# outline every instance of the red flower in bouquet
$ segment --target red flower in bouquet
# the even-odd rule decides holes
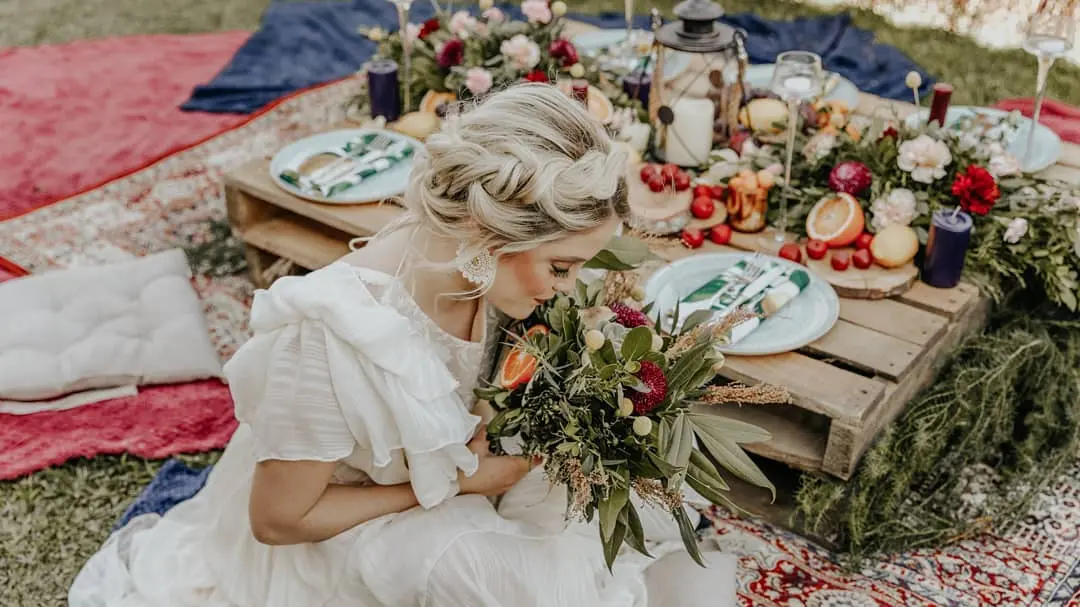
[[[423,23],[417,35],[419,39],[423,40],[433,33],[440,29],[440,24],[437,18],[431,18]]]
[[[640,361],[640,369],[636,375],[648,391],[629,390],[629,397],[634,406],[634,410],[637,415],[646,415],[665,399],[667,387],[667,381],[660,367],[651,361]]]
[[[951,190],[952,194],[959,198],[960,206],[964,210],[977,215],[987,215],[1000,197],[999,186],[991,173],[985,168],[975,165],[970,165],[962,172],[957,174]]]
[[[530,72],[523,78],[527,81],[538,83],[546,83],[550,81],[547,74],[545,71],[537,69]]]
[[[457,38],[452,38],[445,43],[436,56],[436,61],[441,68],[446,69],[459,65],[464,61],[464,53],[465,49],[463,41]]]
[[[894,140],[899,140],[899,133],[897,129],[893,126],[889,125],[882,133],[879,139],[890,138]]]
[[[642,326],[649,326],[652,324],[647,315],[640,311],[636,310],[625,304],[617,302],[610,305],[609,308],[615,315],[615,321],[622,326],[629,328],[634,328]]]
[[[559,38],[552,41],[549,46],[549,54],[554,59],[560,60],[560,64],[564,67],[569,67],[579,62],[579,56],[577,50],[568,39]]]

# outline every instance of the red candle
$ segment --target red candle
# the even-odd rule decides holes
[[[583,79],[576,79],[571,82],[572,92],[572,96],[582,102],[587,108],[588,102],[588,82]]]
[[[953,88],[950,84],[944,83],[938,83],[933,86],[933,93],[928,120],[928,124],[938,121],[939,126],[944,126]]]

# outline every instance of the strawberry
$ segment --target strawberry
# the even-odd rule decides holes
[[[667,382],[662,370],[658,365],[650,361],[640,361],[640,369],[635,376],[641,381],[647,391],[629,390],[629,397],[634,405],[634,410],[637,415],[646,415],[662,402],[666,396]]]

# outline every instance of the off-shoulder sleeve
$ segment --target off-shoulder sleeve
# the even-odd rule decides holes
[[[456,494],[458,471],[473,474],[479,462],[466,445],[480,419],[471,414],[456,391],[458,385],[440,351],[397,309],[375,298],[353,270],[337,264],[305,276],[281,278],[269,290],[257,292],[250,319],[254,335],[224,368],[234,396],[237,419],[251,425],[257,459],[339,461],[359,448],[370,462],[368,473],[393,465],[395,451],[401,451],[406,461],[411,484],[421,505],[429,508]]]

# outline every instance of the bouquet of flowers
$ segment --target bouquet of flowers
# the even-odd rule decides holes
[[[708,322],[709,313],[691,315],[681,324],[673,317],[670,332],[632,304],[636,277],[625,262],[627,241],[622,239],[623,254],[604,251],[589,265],[610,269],[606,279],[579,283],[574,293],[558,295],[521,326],[512,347],[503,359],[494,385],[477,391],[498,413],[486,427],[494,449],[544,457],[547,479],[568,489],[568,515],[591,520],[597,515],[605,557],[610,568],[624,542],[648,555],[640,519],[630,498],[631,491],[670,512],[678,524],[687,550],[700,562],[694,530],[683,508],[683,482],[716,505],[732,505],[724,493],[728,488],[720,469],[775,493],[773,486],[739,444],[767,441],[770,434],[755,426],[723,416],[718,404],[788,402],[787,393],[769,386],[712,385],[724,360],[716,348],[730,328],[749,317],[745,312],[732,315],[717,323]]]
[[[467,99],[519,81],[545,82],[554,81],[560,72],[579,78],[586,75],[576,49],[568,39],[562,37],[567,7],[562,0],[524,0],[520,6],[526,21],[511,20],[489,0],[481,0],[478,17],[464,10],[449,14],[444,11],[422,24],[409,24],[404,33],[411,43],[412,89],[416,96],[423,96],[429,91],[448,93],[459,99]],[[404,48],[401,31],[390,34],[380,31],[368,31],[366,36],[380,42],[379,54],[402,63]],[[416,109],[420,99],[407,100],[407,110]]]

